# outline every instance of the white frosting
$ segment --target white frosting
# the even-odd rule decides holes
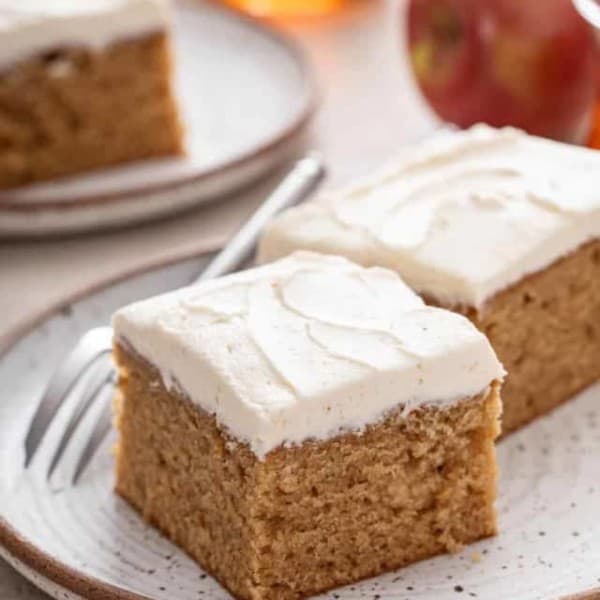
[[[163,29],[169,25],[169,14],[167,0],[0,0],[0,67],[6,67],[18,61],[55,48],[82,46],[100,49],[113,42],[122,39],[134,37]]]
[[[364,265],[381,265],[396,270],[413,289],[432,296],[447,305],[461,304],[480,308],[490,297],[531,273],[541,270],[586,242],[600,235],[600,152],[533,137],[514,129],[495,129],[480,125],[469,130],[435,137],[418,147],[408,150],[391,165],[368,179],[346,190],[328,195],[320,201],[290,210],[268,227],[260,246],[259,261],[269,261],[300,248],[342,255]]]
[[[423,404],[447,404],[479,393],[505,374],[486,338],[465,318],[450,311],[429,307],[391,271],[379,268],[366,269],[341,258],[301,252],[272,264],[183,289],[125,307],[112,318],[116,339],[127,344],[158,368],[168,389],[180,389],[190,400],[212,415],[235,437],[249,445],[259,458],[282,444],[300,443],[308,439],[325,439],[344,431],[357,431],[383,418],[389,410],[402,405],[407,412]]]

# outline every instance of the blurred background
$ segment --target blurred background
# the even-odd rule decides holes
[[[600,25],[600,9],[597,0],[487,0],[406,0],[392,3],[399,11],[383,18],[392,22],[391,29],[362,27],[354,33],[364,38],[391,35],[397,34],[399,55],[371,64],[371,71],[406,60],[410,67],[410,77],[418,87],[427,106],[441,119],[464,128],[481,121],[497,126],[510,125],[522,128],[533,134],[569,142],[593,145],[597,143],[597,122],[598,62],[596,27]],[[321,62],[319,41],[310,37],[305,20],[312,19],[313,28],[328,29],[334,22],[342,28],[343,14],[350,20],[361,4],[366,19],[382,11],[381,3],[356,0],[226,0],[227,4],[289,30],[314,49],[317,64]],[[371,56],[356,64],[356,70],[365,69]],[[362,56],[364,48],[355,46],[355,56]],[[304,27],[298,23],[304,18]]]

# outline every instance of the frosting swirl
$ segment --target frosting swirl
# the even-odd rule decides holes
[[[350,188],[324,197],[322,202],[293,209],[274,222],[266,231],[260,246],[260,260],[271,260],[298,248],[344,255],[365,265],[381,265],[397,270],[413,288],[450,305],[461,304],[479,307],[491,296],[529,273],[539,270],[600,233],[600,156],[597,152],[532,137],[513,129],[496,130],[486,126],[477,126],[465,132],[447,134],[424,143],[410,154],[406,152],[388,167]]]
[[[379,268],[365,269],[341,258],[301,252],[275,263],[129,306],[114,315],[115,333],[161,370],[166,386],[179,388],[206,411],[212,413],[235,435],[249,444],[260,457],[278,445],[334,435],[342,431],[359,429],[380,419],[389,410],[402,404],[407,411],[424,403],[452,402],[478,393],[504,373],[486,339],[467,319],[448,311],[429,307],[391,271]]]

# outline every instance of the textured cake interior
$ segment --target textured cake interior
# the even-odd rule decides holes
[[[446,409],[422,408],[405,417],[398,413],[360,434],[346,434],[330,440],[274,450],[261,462],[245,444],[236,443],[216,426],[215,420],[180,395],[166,391],[156,370],[134,354],[117,345],[114,353],[120,368],[120,393],[116,403],[119,438],[117,469],[117,491],[239,598],[257,600],[298,598],[384,572],[496,533],[495,509],[496,470],[494,440],[498,433],[500,402],[496,383],[482,396],[466,399]]]
[[[158,33],[134,40],[118,43],[98,52],[83,48],[65,48],[34,57],[0,73],[0,187],[14,186],[132,160],[182,153],[182,136],[171,86],[171,61],[170,48],[166,34]]]
[[[554,408],[578,392],[600,379],[600,241],[596,240],[586,244],[575,252],[559,260],[546,269],[530,276],[490,300],[480,312],[470,309],[465,312],[478,328],[486,334],[508,373],[502,389],[503,410],[502,427],[504,433],[510,432]]]

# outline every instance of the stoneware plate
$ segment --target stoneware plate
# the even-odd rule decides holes
[[[174,33],[177,61],[177,87],[187,132],[187,158],[150,160],[82,175],[0,192],[0,236],[57,235],[125,225],[165,216],[225,195],[255,180],[296,152],[302,141],[302,134],[315,105],[315,90],[310,69],[303,55],[293,43],[257,23],[210,2],[198,0],[177,0]]]
[[[229,598],[228,594],[190,559],[144,523],[138,515],[113,493],[111,437],[107,438],[77,486],[71,487],[68,482],[78,448],[95,415],[90,414],[49,483],[43,473],[70,406],[65,406],[28,472],[22,471],[24,435],[43,386],[53,368],[81,334],[88,328],[106,323],[112,311],[124,304],[184,284],[200,269],[201,260],[197,259],[174,267],[142,275],[77,302],[36,327],[2,355],[0,365],[0,555],[54,598],[104,600],[152,598],[159,600],[213,600]],[[322,598],[401,600],[405,598],[447,600],[474,598],[489,600],[552,600],[574,594],[590,599],[600,597],[592,588],[600,586],[600,387],[594,387],[549,416],[499,444],[501,475],[498,509],[502,533],[496,538],[480,542],[455,555],[440,557],[327,594]]]

